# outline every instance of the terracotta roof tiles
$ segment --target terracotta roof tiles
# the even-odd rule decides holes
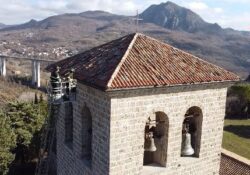
[[[55,67],[57,65],[61,67],[61,74],[65,74],[70,68],[75,68],[75,78],[79,81],[85,84],[104,90],[120,89],[146,87],[169,86],[187,84],[232,81],[238,81],[239,77],[233,73],[232,73],[192,55],[150,37],[140,34],[131,34],[123,37],[74,56],[60,61],[48,67],[48,70],[52,71]]]

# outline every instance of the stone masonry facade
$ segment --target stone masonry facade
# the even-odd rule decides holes
[[[78,85],[76,101],[73,102],[73,142],[69,144],[70,143],[65,143],[65,106],[68,104],[61,104],[60,111],[57,122],[57,175],[87,175],[94,174],[98,175],[105,174],[109,171],[109,144],[110,112],[110,99],[105,93],[80,84]],[[88,107],[91,113],[93,121],[92,122],[92,151],[92,160],[91,164],[85,160],[82,156],[82,148],[83,136],[82,131],[86,126],[82,119],[82,111],[85,106]]]
[[[228,84],[225,83],[175,86],[162,88],[156,88],[107,91],[101,91],[78,83],[76,101],[73,102],[73,140],[72,144],[65,143],[65,121],[64,123],[65,104],[61,105],[60,113],[58,117],[57,128],[57,171],[58,175],[141,175],[147,174],[160,175],[212,175],[219,174],[223,128],[227,88]],[[148,117],[154,118],[157,112],[167,115],[168,124],[168,136],[163,138],[168,140],[162,140],[167,143],[166,165],[163,166],[143,165],[144,145],[144,134],[145,124]],[[201,135],[199,157],[181,157],[182,125],[186,111],[192,107],[197,107],[202,110]],[[82,132],[85,125],[82,119],[82,109],[87,106],[92,116],[92,160],[89,164],[82,156],[82,143],[84,139]]]

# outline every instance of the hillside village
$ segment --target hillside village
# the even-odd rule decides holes
[[[30,58],[35,57],[46,59],[48,59],[52,58],[58,60],[56,59],[60,59],[65,58],[77,53],[75,50],[75,53],[74,53],[68,50],[64,47],[51,48],[48,46],[44,44],[41,47],[37,48],[32,47],[24,45],[19,42],[11,41],[12,42],[6,41],[2,41],[0,44],[1,55],[13,56],[26,57]]]

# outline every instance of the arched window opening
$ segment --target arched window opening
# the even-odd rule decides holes
[[[188,109],[184,117],[183,125],[182,130],[182,141],[181,152],[181,156],[186,157],[199,157],[200,147],[201,142],[202,122],[202,110],[198,107],[192,107]]]
[[[92,117],[89,108],[85,105],[82,112],[82,156],[85,160],[90,161],[91,161],[92,155]]]
[[[154,118],[148,118],[148,119],[145,126],[144,141],[144,165],[155,166],[159,166],[166,167],[167,159],[168,136],[169,123],[168,118],[166,114],[162,112],[156,112]]]
[[[65,143],[67,143],[72,146],[73,138],[73,106],[71,102],[67,102],[69,103],[65,103]]]

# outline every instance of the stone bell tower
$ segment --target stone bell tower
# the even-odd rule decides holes
[[[48,71],[53,71],[56,65],[60,67],[60,73],[62,77],[72,68],[76,69],[74,75],[78,82],[75,101],[61,105],[57,126],[57,171],[59,175],[137,175],[153,174],[162,175],[179,175],[183,174],[206,175],[219,174],[221,147],[227,87],[240,79],[236,75],[210,63],[150,37],[140,34],[131,34],[56,63],[48,67]]]

